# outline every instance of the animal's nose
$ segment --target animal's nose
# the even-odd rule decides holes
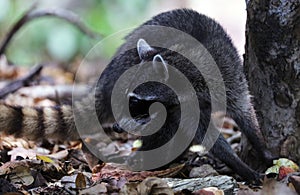
[[[125,131],[117,124],[119,123],[114,123],[113,127],[113,131],[118,132],[116,133],[121,133]]]

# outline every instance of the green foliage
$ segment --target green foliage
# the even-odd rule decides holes
[[[50,17],[46,17],[32,21],[26,25],[18,32],[10,43],[6,51],[8,59],[18,65],[31,65],[44,62],[51,61],[66,63],[73,60],[77,56],[83,56],[98,42],[107,36],[124,29],[135,27],[144,21],[147,10],[148,1],[144,0],[130,0],[126,1],[120,0],[92,0],[88,1],[74,1],[74,4],[66,5],[62,3],[55,6],[57,7],[70,10],[79,15],[84,23],[94,32],[101,34],[100,38],[93,40],[84,35],[75,27],[60,19]],[[1,40],[12,26],[31,5],[28,1],[14,0],[1,0],[0,5],[1,10],[5,10],[0,15],[0,36]],[[110,56],[115,52],[115,48],[121,44],[118,39],[104,46],[103,57],[106,58]],[[46,9],[49,7],[40,5],[44,8],[42,9]]]

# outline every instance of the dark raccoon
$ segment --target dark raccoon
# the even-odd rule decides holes
[[[260,159],[270,163],[272,156],[267,150],[262,137],[253,107],[250,101],[250,97],[247,84],[243,70],[242,63],[236,50],[230,38],[219,24],[213,20],[192,10],[182,9],[167,12],[157,15],[139,27],[126,37],[126,42],[120,48],[113,59],[104,71],[99,81],[96,92],[103,97],[96,100],[97,110],[99,117],[101,123],[114,122],[111,106],[111,97],[113,88],[117,81],[123,73],[134,65],[142,66],[143,63],[150,62],[159,70],[157,73],[168,79],[168,70],[166,64],[173,66],[185,75],[193,85],[196,91],[201,111],[199,125],[195,139],[198,143],[202,141],[210,120],[211,112],[211,102],[208,88],[202,75],[192,64],[188,59],[171,49],[186,49],[190,55],[201,60],[201,53],[193,48],[187,48],[180,35],[174,36],[159,30],[150,30],[146,25],[170,27],[184,32],[192,36],[203,45],[212,56],[216,63],[222,75],[225,84],[226,90],[227,115],[234,119],[244,134],[245,134],[259,154]],[[129,98],[129,107],[132,118],[123,120],[134,120],[142,124],[147,123],[150,117],[149,110],[150,105],[155,102],[159,102],[163,104],[167,111],[167,118],[165,123],[159,131],[153,134],[141,137],[143,144],[140,150],[145,151],[157,148],[161,146],[171,139],[176,132],[181,115],[179,102],[175,93],[165,85],[155,82],[147,82],[137,87],[132,93],[128,94]],[[210,151],[219,158],[237,173],[247,180],[258,180],[259,174],[252,170],[238,158],[221,134]],[[114,128],[117,132],[124,130],[115,122]],[[164,43],[165,48],[156,47],[161,43]],[[172,148],[176,148],[175,142]],[[135,78],[134,73],[131,78]],[[162,156],[167,156],[167,154],[162,154]],[[143,74],[149,74],[148,71]],[[161,66],[157,65],[160,62]]]
[[[95,94],[97,115],[101,124],[113,124],[114,130],[123,131],[115,120],[111,108],[111,97],[113,88],[117,80],[123,73],[134,65],[149,62],[156,68],[157,74],[161,74],[166,80],[170,79],[166,64],[173,66],[185,75],[195,88],[201,112],[199,124],[195,138],[196,142],[201,142],[208,126],[211,114],[211,104],[209,90],[202,75],[187,58],[169,49],[173,48],[188,50],[191,55],[197,58],[201,54],[194,48],[186,48],[180,36],[176,37],[171,37],[159,31],[148,31],[147,25],[170,27],[185,32],[199,41],[210,53],[218,66],[225,83],[227,99],[227,115],[233,118],[252,144],[262,159],[268,161],[272,159],[265,146],[263,138],[260,132],[253,107],[251,103],[246,80],[242,68],[241,61],[231,40],[220,25],[213,20],[192,10],[181,9],[163,13],[156,16],[142,25],[127,36],[126,40],[102,74],[97,84]],[[62,106],[47,108],[22,108],[0,104],[0,131],[20,137],[24,137],[37,140],[43,137],[62,140],[79,138],[75,125],[71,106]],[[135,120],[142,124],[147,123],[150,117],[149,108],[154,102],[161,102],[166,107],[167,117],[165,123],[160,130],[152,135],[142,137],[143,144],[140,150],[144,151],[158,148],[171,139],[176,132],[181,117],[180,106],[177,95],[166,85],[156,82],[147,82],[137,87],[129,96],[129,107],[132,119],[123,118],[123,120]],[[219,136],[211,151],[215,155],[242,177],[250,181],[259,179],[259,175],[240,160],[223,137]],[[89,103],[77,103],[72,109],[84,110],[81,115],[83,122],[90,120],[84,118],[84,112],[89,112]],[[164,43],[165,48],[154,47],[159,43]],[[136,75],[132,75],[133,80]],[[190,94],[186,94],[187,99]]]

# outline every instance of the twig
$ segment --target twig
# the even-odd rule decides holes
[[[27,23],[37,18],[39,18],[47,16],[53,16],[64,20],[74,25],[75,26],[82,32],[88,36],[92,38],[97,38],[101,35],[94,33],[87,28],[80,19],[80,17],[70,11],[61,9],[57,9],[37,10],[33,10],[36,6],[37,5],[33,5],[33,6],[29,8],[29,10],[25,12],[23,16],[19,19],[7,34],[3,41],[1,42],[0,47],[0,55],[4,53],[7,46],[10,41],[16,32],[23,26]]]
[[[25,24],[27,19],[27,15],[34,9],[36,8],[36,4],[33,4],[24,14],[10,30],[6,35],[4,39],[1,43],[0,48],[0,54],[1,56],[4,52],[8,44],[16,32]]]
[[[62,9],[49,9],[45,10],[35,10],[30,13],[29,14],[29,20],[33,20],[31,19],[47,16],[54,16],[58,18],[62,19],[72,24],[78,28],[81,32],[92,38],[96,38],[99,37],[99,34],[96,34],[88,29],[81,20],[79,16],[70,11]]]
[[[55,100],[63,98],[68,98],[72,97],[72,95],[76,97],[82,97],[84,96],[88,93],[88,89],[83,85],[76,85],[76,88],[72,85],[48,85],[50,86],[44,85],[37,85],[39,86],[34,86],[24,87],[16,92],[16,93],[22,95],[20,96],[25,96],[40,99],[50,99]]]
[[[8,84],[3,88],[0,91],[0,99],[4,98],[4,97],[10,93],[12,93],[25,86],[27,86],[38,76],[43,68],[43,65],[39,65],[34,67],[33,67],[29,74],[24,77],[20,79],[18,79]]]

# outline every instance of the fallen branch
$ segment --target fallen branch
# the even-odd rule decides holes
[[[33,86],[25,87],[19,90],[15,93],[22,95],[20,96],[31,97],[37,99],[49,99],[53,100],[57,98],[57,96],[61,99],[68,98],[72,98],[72,95],[76,97],[82,97],[86,95],[88,91],[86,86],[82,85],[77,85],[74,89],[74,85],[67,85],[43,86],[39,85],[41,86]]]
[[[11,29],[6,35],[3,41],[1,42],[0,47],[0,55],[4,53],[7,46],[13,37],[19,29],[27,23],[37,18],[39,18],[47,16],[53,16],[64,20],[74,25],[75,26],[82,32],[88,36],[92,38],[96,38],[100,36],[99,35],[92,32],[84,25],[79,16],[70,11],[61,9],[55,9],[39,10],[35,10],[33,9],[37,6],[35,5],[34,5],[28,9],[24,14],[15,24]]]
[[[195,191],[201,190],[202,188],[211,187],[216,187],[223,190],[225,194],[233,194],[234,190],[234,189],[237,185],[235,180],[231,177],[227,176],[223,176],[219,175],[221,176],[212,176],[201,178],[184,179],[170,178],[162,178],[162,180],[167,182],[167,183],[174,191],[175,192],[179,192],[186,189],[192,192]]]
[[[25,86],[28,86],[32,81],[38,77],[43,67],[43,65],[40,65],[33,67],[29,74],[24,77],[20,79],[18,79],[8,84],[3,88],[0,91],[0,99],[4,98],[7,95],[16,91],[21,88]]]

